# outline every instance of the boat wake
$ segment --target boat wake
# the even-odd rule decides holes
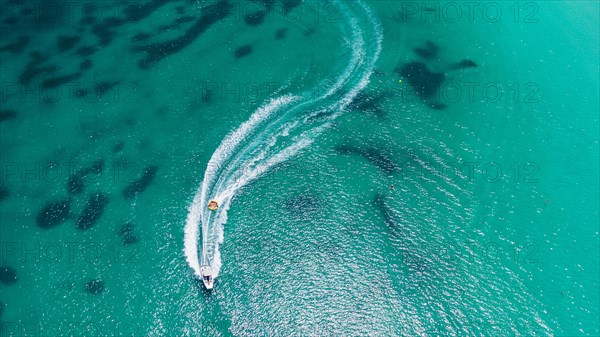
[[[341,115],[360,91],[366,87],[381,50],[382,33],[379,25],[370,10],[359,1],[348,4],[337,2],[344,19],[340,24],[341,33],[349,32],[343,47],[349,48],[349,61],[334,81],[321,92],[315,94],[314,90],[309,93],[294,95],[288,94],[272,99],[254,112],[238,129],[226,136],[209,161],[202,182],[189,208],[185,226],[184,243],[184,252],[189,265],[197,276],[201,276],[200,265],[210,265],[215,279],[218,275],[222,264],[219,247],[223,242],[223,229],[227,219],[227,213],[233,199],[239,190],[277,165],[283,163],[311,145],[320,134],[329,127],[334,119]],[[215,212],[207,209],[208,200],[218,200],[220,207]],[[199,240],[202,236],[201,252],[199,257]],[[367,23],[363,28],[362,22]]]

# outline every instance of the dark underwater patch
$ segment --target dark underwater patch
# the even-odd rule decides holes
[[[360,92],[354,99],[350,105],[350,108],[363,112],[375,114],[378,117],[385,117],[385,112],[382,103],[387,97],[387,95],[382,93],[374,94],[369,94],[364,92]]]
[[[439,47],[434,43],[431,41],[426,41],[425,46],[424,48],[415,48],[412,50],[416,53],[415,54],[424,59],[428,60],[432,59],[437,56],[439,51]]]
[[[209,102],[213,102],[214,98],[216,94],[216,90],[215,89],[210,87],[208,85],[202,93],[201,98],[201,102],[207,103]]]
[[[85,230],[90,228],[94,226],[101,217],[103,215],[104,211],[110,200],[108,196],[103,193],[99,192],[92,195],[87,201],[85,207],[80,215],[76,221],[76,227],[80,230]]]
[[[158,170],[158,166],[148,166],[144,171],[141,177],[137,180],[133,182],[123,190],[123,197],[127,199],[131,199],[135,197],[142,192],[151,184],[155,177]]]
[[[285,38],[287,34],[288,29],[286,28],[281,28],[276,31],[274,36],[276,40],[280,40]]]
[[[20,84],[26,84],[30,83],[32,79],[41,74],[46,73],[52,73],[58,70],[58,67],[53,65],[45,66],[39,66],[50,58],[37,51],[30,53],[31,60],[26,67],[19,77]]]
[[[105,290],[105,282],[100,279],[96,279],[86,282],[86,283],[84,287],[85,291],[89,294],[96,295],[103,293]]]
[[[399,165],[386,155],[382,150],[372,147],[364,148],[347,145],[340,145],[335,148],[338,153],[348,155],[359,155],[365,158],[381,170],[387,174],[393,174],[401,169],[400,165]]]
[[[466,59],[463,60],[453,65],[452,68],[455,69],[473,68],[478,66],[474,61]]]
[[[147,45],[142,47],[135,48],[134,50],[145,51],[146,57],[139,62],[139,67],[143,69],[147,69],[154,64],[169,56],[182,50],[196,40],[200,35],[214,24],[231,14],[232,4],[225,0],[218,3],[214,3],[203,8],[201,17],[187,30],[185,34],[177,38],[169,40],[165,42]]]
[[[1,185],[0,186],[0,201],[2,201],[6,199],[10,196],[10,192],[9,191],[5,186]]]
[[[85,180],[89,174],[100,174],[103,170],[104,164],[104,160],[98,160],[88,167],[82,169],[70,176],[67,182],[67,191],[71,194],[79,194],[83,192],[85,187]]]
[[[79,48],[78,48],[75,53],[79,56],[83,56],[82,57],[93,55],[97,50],[95,47],[91,46],[83,46]]]
[[[435,110],[443,110],[447,108],[447,105],[442,103],[432,103],[428,105]]]
[[[106,93],[119,84],[119,81],[102,81],[94,85],[95,90],[98,96],[102,97]]]
[[[247,25],[252,26],[257,26],[263,23],[266,15],[268,13],[264,10],[259,10],[259,11],[245,15],[244,20]]]
[[[123,240],[123,244],[126,245],[133,244],[138,242],[138,239],[134,232],[135,227],[133,223],[129,222],[120,227],[119,230],[119,234]]]
[[[61,53],[65,51],[67,51],[73,48],[81,39],[79,36],[58,36],[57,38],[57,42],[58,48]]]
[[[68,179],[67,185],[67,189],[70,194],[78,194],[83,192],[85,187],[84,178],[79,175],[75,174]]]
[[[0,283],[2,284],[9,285],[13,284],[17,282],[17,275],[16,270],[12,267],[6,265],[2,265],[1,267],[0,265]]]
[[[303,2],[300,0],[281,0],[283,11],[286,15],[288,13],[300,5]]]
[[[158,30],[159,32],[163,32],[172,30],[179,29],[182,24],[192,22],[194,21],[194,17],[190,16],[184,16],[186,17],[181,17],[176,19],[173,23],[166,25],[161,26]]]
[[[113,28],[122,25],[122,21],[118,19],[114,18],[105,18],[102,23],[95,24],[92,28],[92,33],[97,36],[98,40],[98,44],[101,46],[106,46],[110,44],[113,40],[116,34]]]
[[[84,59],[80,64],[80,65],[79,69],[83,71],[83,70],[87,70],[91,68],[93,64],[91,60],[87,59]]]
[[[239,59],[249,55],[253,52],[253,49],[251,45],[245,45],[238,48],[234,51],[234,57],[237,59]]]
[[[399,225],[391,209],[386,205],[385,197],[382,193],[378,192],[375,196],[373,200],[373,204],[378,211],[380,212],[384,219],[384,222],[386,225],[394,235],[397,235],[398,225]]]
[[[125,143],[121,141],[120,141],[114,145],[112,149],[113,154],[114,153],[117,153],[122,151],[125,145]]]
[[[10,120],[16,119],[17,117],[17,113],[15,110],[7,109],[5,110],[0,110],[0,123]]]
[[[133,235],[127,235],[123,237],[123,244],[125,245],[129,245],[137,243],[139,240],[137,236],[132,234]]]
[[[103,81],[96,83],[89,87],[89,90],[82,88],[78,88],[75,92],[75,96],[78,98],[84,98],[88,96],[91,93],[94,94],[89,97],[93,100],[101,99],[104,98],[105,94],[109,92],[109,91],[120,83],[119,81]],[[115,91],[111,92],[115,98],[118,93]]]
[[[65,200],[60,200],[51,202],[45,205],[39,213],[36,219],[38,227],[49,229],[61,224],[68,220],[70,216],[71,212],[71,202],[70,198]]]
[[[436,95],[446,76],[442,73],[431,72],[425,63],[415,61],[407,64],[401,68],[394,70],[407,80],[413,89],[421,98],[426,99]]]
[[[134,228],[134,224],[130,222],[127,222],[119,228],[119,234],[122,235],[129,235],[129,234],[133,233]]]
[[[100,160],[95,161],[92,165],[88,167],[86,171],[88,174],[91,173],[98,174],[102,173],[104,166],[104,161],[100,159]]]
[[[137,42],[145,41],[149,39],[153,35],[146,33],[139,33],[134,36],[133,35],[132,41]]]
[[[154,0],[141,4],[131,4],[126,7],[124,11],[126,18],[127,22],[135,21],[139,21],[149,16],[153,13],[159,8],[171,0]]]
[[[85,188],[85,182],[83,181],[83,177],[79,175],[72,175],[67,182],[67,192],[68,190],[70,194],[77,194],[82,193]]]
[[[54,77],[43,80],[41,83],[42,88],[52,88],[67,84],[77,79],[82,76],[82,72],[79,72],[75,73],[59,76]]]
[[[4,303],[0,301],[0,317],[1,317],[4,311],[4,307],[5,307]]]
[[[74,96],[77,98],[81,98],[85,97],[89,94],[88,90],[80,88],[79,88],[74,91]]]
[[[313,28],[307,28],[309,29],[305,29],[303,35],[305,36],[309,36],[315,33],[316,30]]]
[[[30,40],[28,36],[22,35],[14,42],[10,44],[0,47],[0,52],[4,51],[8,51],[16,54],[20,54],[25,48],[28,44]]]

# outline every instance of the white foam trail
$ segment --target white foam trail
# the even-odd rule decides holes
[[[203,181],[190,206],[184,231],[184,251],[188,263],[196,275],[200,276],[200,263],[198,257],[198,240],[200,233],[203,238],[201,263],[210,263],[216,278],[218,276],[222,263],[219,247],[223,242],[224,225],[227,221],[227,213],[233,199],[238,191],[274,167],[288,160],[312,144],[317,136],[330,126],[330,122],[344,111],[360,91],[366,87],[381,49],[382,33],[372,14],[365,5],[361,3],[361,8],[366,12],[375,35],[374,51],[368,52],[365,41],[369,41],[369,47],[373,47],[370,39],[366,39],[356,18],[352,17],[350,11],[344,4],[340,4],[351,32],[351,38],[346,41],[347,47],[351,48],[351,58],[348,64],[332,85],[322,94],[312,98],[308,95],[298,96],[287,95],[274,99],[260,108],[236,130],[226,137],[209,160]],[[206,205],[209,199],[217,199],[220,205],[216,212],[207,211]],[[324,101],[342,90],[344,95],[334,103]],[[313,125],[306,123],[307,119],[323,115],[320,124]],[[307,116],[302,114],[308,109],[313,112]],[[198,232],[202,223],[202,233]]]
[[[200,269],[198,256],[197,243],[199,235],[199,228],[198,224],[200,223],[201,215],[201,204],[200,199],[202,187],[201,185],[198,189],[193,201],[188,208],[188,215],[186,219],[186,224],[184,228],[184,250],[188,264],[194,271],[196,275],[200,277]]]
[[[202,195],[202,202],[206,202],[207,191],[206,187],[211,183],[215,176],[214,172],[220,168],[225,160],[232,154],[232,150],[253,131],[256,126],[269,117],[269,115],[286,105],[294,101],[297,97],[287,95],[274,99],[272,99],[269,104],[260,108],[245,122],[236,130],[225,138],[217,149],[213,154],[207,166],[207,170],[204,177]]]
[[[265,106],[260,108],[253,114],[249,120],[245,122],[235,131],[225,138],[212,156],[206,170],[203,182],[197,191],[193,201],[188,209],[188,214],[184,231],[184,252],[187,262],[194,271],[196,275],[200,276],[200,266],[198,256],[199,223],[202,223],[202,229],[204,233],[208,231],[208,221],[203,221],[205,217],[204,207],[207,203],[207,191],[206,187],[214,180],[216,171],[231,154],[228,150],[233,149],[258,125],[272,113],[283,106],[292,102],[297,98],[287,95],[273,100]],[[203,250],[205,249],[205,245],[203,245]]]

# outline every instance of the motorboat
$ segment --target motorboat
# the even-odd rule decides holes
[[[201,266],[200,267],[201,277],[205,287],[209,290],[213,289],[214,281],[212,268],[208,265],[203,265]]]
[[[207,257],[208,253],[207,251],[208,243],[206,240],[207,236],[208,226],[204,224],[202,233],[203,235],[202,256],[200,270],[201,278],[203,283],[205,287],[209,290],[213,289],[214,281],[214,277],[212,269],[209,264]],[[217,210],[219,206],[218,202],[215,200],[210,200],[207,207],[212,213]]]

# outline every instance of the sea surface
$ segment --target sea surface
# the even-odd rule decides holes
[[[434,336],[600,336],[599,257],[599,1],[517,1],[513,2],[232,0],[216,1],[160,0],[133,2],[1,0],[0,19],[0,318],[1,336]],[[210,264],[216,275],[214,290],[207,291],[197,277],[202,263]],[[221,204],[214,213],[205,206],[213,198]]]

